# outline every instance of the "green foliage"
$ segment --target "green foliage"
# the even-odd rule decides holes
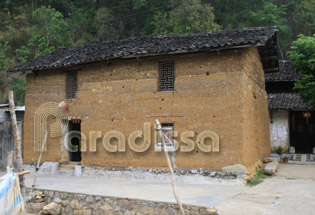
[[[13,65],[13,63],[9,56],[8,57],[9,47],[8,42],[0,42],[0,98],[2,98],[2,96],[4,93],[6,86],[6,71],[9,67]]]
[[[12,79],[10,81],[10,85],[9,89],[13,91],[14,93],[15,104],[20,106],[24,105],[25,96],[26,84],[25,78],[23,77],[17,78],[19,77],[12,77]]]
[[[297,24],[296,27],[300,35],[301,34],[302,34],[310,36],[314,34],[315,34],[315,0],[302,0],[300,4],[298,5],[297,6],[294,12],[294,19]]]
[[[278,147],[276,152],[278,153],[276,154],[282,155],[282,154],[284,150],[282,147]]]
[[[8,64],[8,60],[6,56],[6,52],[7,52],[9,47],[8,46],[8,42],[0,42],[0,71],[6,70],[8,67],[7,68]]]
[[[171,11],[162,13],[162,12],[158,13],[154,18],[154,25],[155,27],[154,34],[176,34],[195,33],[216,31],[220,29],[220,26],[214,22],[214,16],[213,9],[210,5],[206,4],[202,4],[200,0],[187,0],[177,7]]]
[[[73,3],[71,7],[70,6],[71,11],[71,15],[66,19],[66,23],[69,25],[69,29],[71,36],[72,40],[74,41],[76,45],[81,45],[87,42],[92,42],[96,33],[95,22],[95,12],[96,12],[94,8],[82,8],[76,7]]]
[[[247,184],[252,187],[253,186],[255,186],[263,182],[264,180],[265,179],[271,177],[271,176],[266,175],[263,170],[258,170],[257,168],[256,173],[256,175],[252,178],[247,180]]]
[[[315,32],[315,0],[191,0],[122,0],[116,1],[108,0],[5,0],[0,2],[0,72],[0,85],[1,89],[8,88],[8,82],[4,70],[18,63],[22,63],[34,58],[51,52],[60,46],[80,45],[92,42],[126,38],[136,36],[158,34],[172,34],[193,33],[215,31],[220,29],[227,30],[241,27],[272,26],[277,26],[280,31],[278,35],[280,48],[283,57],[287,57],[285,53],[300,33],[311,37]],[[300,83],[301,89],[303,84],[308,86],[314,76],[306,76]]]
[[[32,13],[32,26],[29,32],[31,36],[26,46],[22,46],[21,48],[16,50],[18,57],[18,61],[25,62],[32,58],[35,58],[49,53],[53,51],[56,47],[63,46],[67,46],[72,44],[68,24],[65,22],[62,14],[49,6],[49,7],[42,6],[36,10]]]
[[[114,16],[112,12],[107,8],[101,8],[97,10],[95,20],[96,29],[97,33],[96,32],[96,37],[98,41],[104,41],[118,39],[118,29],[113,24]]]
[[[270,2],[264,2],[263,7],[260,9],[256,11],[250,11],[248,14],[246,21],[245,20],[243,24],[240,24],[240,27],[255,26],[259,27],[260,26],[276,26],[279,31],[279,35],[280,41],[279,39],[280,48],[283,48],[285,51],[289,49],[290,43],[290,39],[292,36],[290,27],[288,26],[286,18],[285,19],[286,13],[286,6],[283,5],[278,7],[274,4]]]
[[[297,71],[303,73],[303,78],[296,82],[294,89],[298,90],[299,94],[304,100],[304,101],[308,102],[314,106],[315,106],[315,34],[312,36],[308,36],[300,35],[297,40],[293,42],[293,47],[292,45],[291,50],[289,53],[289,57],[293,65]]]

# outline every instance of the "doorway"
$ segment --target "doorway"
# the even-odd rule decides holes
[[[307,112],[299,111],[292,111],[290,114],[290,136],[291,141],[290,145],[295,147],[295,149],[296,153],[305,154],[311,154],[313,153],[313,149],[315,146],[315,112],[313,111],[305,111]]]
[[[69,136],[72,146],[77,148],[77,150],[72,152],[73,151],[69,151],[69,161],[80,162],[81,160],[81,153],[80,149],[81,143],[80,145],[81,137],[80,133],[81,131],[81,120],[79,120],[73,119],[69,121],[69,133],[74,134]],[[73,133],[70,131],[74,131]]]

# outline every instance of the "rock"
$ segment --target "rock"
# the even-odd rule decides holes
[[[264,169],[265,174],[271,175],[275,174],[278,169],[279,165],[279,163],[277,162],[269,162],[271,163],[267,163]]]
[[[55,198],[54,197],[53,202],[60,204],[62,200],[59,198]]]
[[[274,157],[267,157],[266,158],[265,157],[263,161],[264,163],[275,162],[279,162],[280,160],[280,158]]]
[[[70,203],[69,206],[74,209],[80,209],[80,204],[78,200],[77,199],[73,199]]]
[[[198,173],[198,170],[190,170],[191,175],[192,174],[194,174]]]
[[[210,207],[205,210],[210,214],[208,215],[217,215],[217,209],[213,207]]]
[[[91,203],[95,201],[94,197],[93,196],[89,196],[86,198],[86,202]]]
[[[217,173],[214,171],[210,173],[211,178],[212,177],[215,177]]]
[[[61,205],[53,202],[54,203],[51,203],[43,207],[42,212],[41,210],[40,214],[55,215],[59,215],[61,210]]]
[[[228,166],[222,168],[222,171],[226,173],[226,172],[233,173],[242,173],[247,172],[246,169],[246,167],[241,164],[237,164]]]
[[[91,215],[91,210],[74,210],[74,215]]]
[[[110,205],[106,203],[105,205],[101,207],[102,210],[107,211],[114,209],[110,206]]]
[[[95,199],[97,201],[101,200],[103,198],[99,196],[96,196]]]
[[[31,203],[27,203],[25,207],[25,211],[28,213],[31,213],[36,214],[40,212],[46,204],[47,203],[42,202],[44,203],[37,203],[29,202]]]

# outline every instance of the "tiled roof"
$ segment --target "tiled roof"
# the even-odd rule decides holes
[[[81,47],[76,47],[60,48],[50,54],[41,57],[10,69],[9,71],[43,70],[67,67],[75,65],[101,61],[117,58],[156,55],[189,52],[213,50],[214,49],[232,48],[237,46],[252,45],[257,45],[263,48],[266,45],[265,55],[274,55],[277,49],[269,47],[270,39],[273,38],[271,45],[272,47],[276,41],[275,37],[277,30],[275,27],[260,27],[258,28],[246,28],[229,31],[224,31],[209,33],[190,34],[180,35],[150,36],[146,36],[116,41],[106,42],[86,45]],[[270,67],[269,63],[274,64],[274,62],[265,62],[263,59],[264,67]]]
[[[268,99],[269,109],[296,110],[294,111],[310,110],[315,108],[311,108],[311,106],[306,104],[299,96],[297,93],[269,93],[268,95]]]
[[[294,82],[298,80],[303,76],[301,73],[297,72],[293,69],[293,67],[289,61],[279,61],[279,71],[275,72],[269,72],[265,74],[265,78],[267,82],[280,81],[292,81]]]

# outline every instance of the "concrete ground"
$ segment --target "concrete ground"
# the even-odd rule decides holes
[[[281,164],[279,170],[275,176],[264,180],[264,182],[254,187],[249,187],[239,180],[224,180],[214,179],[197,175],[193,175],[176,177],[177,188],[179,196],[183,203],[206,206],[216,206],[220,215],[246,214],[247,215],[276,215],[315,214],[315,164],[302,165],[294,164]],[[133,178],[118,171],[106,177],[84,177],[39,175],[37,182],[38,188],[49,189],[98,195],[122,197],[151,200],[155,201],[174,202],[169,175],[165,174],[156,175],[149,173],[142,173],[134,177]],[[33,181],[33,175],[28,175],[26,181],[27,186],[30,187]]]
[[[237,215],[241,214],[254,215],[278,215],[315,214],[315,165],[313,164],[302,165],[292,164],[281,164],[277,174],[271,178],[267,179],[262,183],[230,198],[224,201],[217,207],[220,215]]]
[[[150,200],[154,201],[175,202],[171,185],[170,176],[166,174],[155,175],[150,173],[141,173],[147,175],[144,177],[125,177],[121,174],[117,174],[117,177],[112,175],[108,177],[85,177],[63,176],[40,175],[37,179],[36,188],[48,189],[97,195],[121,197]],[[183,203],[203,206],[216,206],[226,199],[238,193],[244,192],[248,188],[242,180],[227,180],[213,179],[209,177],[205,177],[198,175],[188,176],[177,176],[175,180],[176,180],[177,191],[180,198]],[[31,187],[33,180],[33,175],[26,176],[26,183],[27,187]]]

